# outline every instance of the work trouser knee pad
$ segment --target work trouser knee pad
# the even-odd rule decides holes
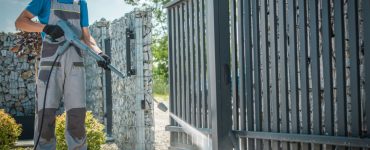
[[[55,138],[55,128],[56,110],[58,109],[52,108],[46,108],[44,113],[44,117],[41,134],[41,138],[45,139],[45,140],[49,141],[54,138]],[[43,110],[40,110],[37,115],[41,117],[38,117],[38,130],[40,130],[42,119],[41,115],[42,117]]]
[[[86,112],[86,108],[74,108],[67,111],[67,130],[72,137],[74,138],[81,139],[85,137],[85,127],[84,123],[85,123]]]

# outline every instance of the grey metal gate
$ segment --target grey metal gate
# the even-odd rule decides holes
[[[171,134],[171,149],[258,149],[345,149],[349,148],[358,149],[370,148],[370,95],[370,7],[370,0],[203,0],[174,0],[167,4],[169,29],[170,97],[171,125],[166,128]]]

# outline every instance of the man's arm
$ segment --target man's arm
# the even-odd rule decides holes
[[[88,27],[83,27],[82,30],[82,39],[87,46],[88,46],[98,54],[102,52],[102,50],[98,47],[94,38],[90,35]]]
[[[102,52],[100,48],[97,45],[95,39],[91,36],[89,32],[88,27],[83,27],[82,30],[82,39],[87,46],[89,46],[93,51],[94,49],[95,53],[100,55],[104,60],[105,61],[101,60],[97,61],[98,66],[104,68],[105,70],[109,70],[108,66],[110,63],[110,57]]]
[[[33,14],[26,10],[24,10],[17,19],[15,23],[16,28],[22,30],[22,31],[31,32],[42,32],[43,28],[44,30],[45,25],[31,21],[33,20],[30,19],[34,18]]]

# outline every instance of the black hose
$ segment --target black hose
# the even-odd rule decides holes
[[[46,85],[44,97],[43,104],[42,112],[41,121],[38,137],[34,147],[34,150],[36,150],[37,146],[38,146],[41,135],[44,119],[45,111],[46,103],[46,99],[49,83],[50,78],[55,64],[58,58],[59,58],[59,53],[54,60],[50,71],[48,77]]]

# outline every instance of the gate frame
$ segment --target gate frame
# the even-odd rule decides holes
[[[212,148],[215,150],[221,150],[232,149],[233,147],[231,140],[230,134],[232,130],[232,126],[231,93],[230,72],[230,54],[229,50],[230,46],[230,42],[224,42],[226,41],[230,41],[230,34],[229,30],[224,30],[229,28],[229,5],[228,1],[222,0],[208,0],[207,7],[207,43],[209,55],[208,59],[208,63],[210,79],[209,86],[210,84],[210,90],[209,95],[211,99],[211,118]]]

